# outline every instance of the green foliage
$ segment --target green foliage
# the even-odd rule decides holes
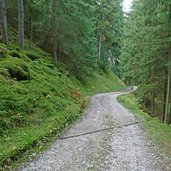
[[[7,54],[7,53],[6,49],[2,47],[2,49],[0,46],[0,58],[2,58],[6,56]]]
[[[83,111],[87,104],[87,95],[93,94],[97,92],[101,92],[112,91],[124,88],[124,84],[114,75],[109,70],[106,74],[102,71],[98,73],[94,72],[91,77],[86,77],[87,82],[85,83],[81,82],[72,75],[66,70],[66,65],[59,62],[53,63],[51,59],[41,50],[36,48],[32,51],[16,49],[15,47],[5,46],[9,55],[4,58],[0,60],[0,115],[0,165],[8,164],[9,160],[16,160],[19,156],[22,153],[36,144],[42,141],[46,136],[48,137],[58,133],[74,121],[79,116],[81,111]],[[41,57],[31,61],[28,54]],[[17,53],[21,58],[12,57],[11,55]],[[28,79],[20,79],[24,77]],[[13,74],[10,74],[12,70]]]
[[[36,45],[42,48],[51,54],[57,54],[52,58],[66,64],[68,70],[78,78],[82,80],[92,72],[100,64],[105,70],[113,66],[113,71],[119,75],[118,68],[121,45],[121,39],[123,23],[122,0],[113,0],[111,1],[105,0],[97,2],[93,1],[82,0],[78,2],[77,0],[70,1],[64,0],[59,0],[55,6],[56,0],[42,1],[29,0],[24,2],[25,22],[25,44],[25,48],[32,48]],[[18,11],[14,1],[10,0],[7,3],[9,35],[9,43],[18,44],[18,27],[17,23],[18,19],[16,15]],[[36,54],[32,54],[35,52],[26,52],[30,59],[35,60],[41,58]],[[18,57],[16,48],[10,56]],[[101,48],[99,47],[100,41],[101,36]]]
[[[29,51],[25,51],[25,55],[27,55],[30,59],[34,60],[42,58],[40,57],[42,56],[38,53],[33,52],[35,51],[27,50]]]
[[[0,61],[0,68],[5,68],[7,70],[11,77],[19,81],[24,80],[29,80],[30,78],[29,68],[28,68],[27,64],[20,59],[16,58],[8,57],[10,58],[5,59],[2,61]],[[4,73],[5,75],[7,74],[5,73]]]
[[[142,104],[144,109],[154,116],[158,116],[163,121],[166,114],[166,110],[167,106],[170,105],[170,94],[169,96],[169,105],[168,103],[166,99],[166,95],[169,94],[167,87],[167,84],[171,82],[168,79],[170,71],[171,51],[171,44],[170,39],[171,35],[170,2],[169,0],[161,1],[153,0],[155,1],[145,0],[134,2],[132,11],[126,18],[124,32],[122,52],[121,58],[121,63],[122,77],[127,84],[139,85],[140,88],[137,94],[138,98]],[[169,115],[166,120],[170,123],[171,119]],[[168,113],[170,116],[170,110]]]
[[[118,79],[119,78],[115,75],[109,70],[108,69],[106,73],[105,73],[102,71],[98,73],[94,73],[89,79],[88,77],[87,83],[88,84],[84,87],[88,90],[89,94],[96,93],[108,92],[121,90],[125,88],[126,88],[126,87],[122,81]],[[115,86],[112,86],[113,85]]]
[[[98,92],[112,91],[124,88],[124,84],[108,70],[112,65],[117,64],[118,60],[112,58],[120,56],[120,39],[123,16],[121,6],[121,0],[111,1],[106,0],[99,3],[91,0],[90,1],[84,0],[79,1],[75,0],[70,1],[64,0],[59,0],[56,4],[56,0],[42,0],[36,1],[34,0],[24,1],[25,47],[24,51],[18,47],[18,19],[16,14],[18,13],[18,6],[14,0],[7,0],[9,45],[0,44],[0,48],[7,49],[0,59],[0,120],[0,165],[3,165],[12,159],[16,159],[19,154],[40,142],[46,136],[50,136],[54,133],[58,133],[75,120],[85,108],[87,103],[87,94],[91,94]],[[99,49],[99,35],[102,35],[102,42],[101,55],[100,59],[97,58]],[[40,47],[44,50],[42,50],[36,47]]]
[[[98,51],[100,50],[100,57],[98,53],[98,65],[99,63],[101,68],[102,67],[106,69],[109,68],[115,68],[115,73],[119,75],[119,72],[117,72],[117,68],[119,67],[119,61],[121,46],[123,24],[123,20],[124,18],[121,3],[122,5],[122,0],[113,0],[109,1],[107,0],[103,0],[105,1],[100,1],[96,6],[94,14],[96,17],[95,21],[97,26],[96,31],[96,33],[99,46],[100,44],[100,37],[101,39],[101,51],[100,48],[99,47]]]
[[[144,111],[140,109],[141,103],[140,105],[138,101],[135,97],[135,95],[131,94],[127,95],[123,95],[118,97],[119,102],[120,102],[134,114],[142,124],[144,128],[148,131],[151,137],[156,143],[160,145],[160,146],[164,151],[164,152],[170,156],[171,156],[170,150],[171,138],[170,126],[167,125],[162,123],[159,119],[155,117],[155,118],[150,117],[148,113],[142,112]]]
[[[22,57],[20,55],[17,51],[13,50],[9,52],[9,55],[13,57],[20,58]]]

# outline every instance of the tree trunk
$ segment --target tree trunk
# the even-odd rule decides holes
[[[152,99],[152,112],[151,110],[152,114],[153,118],[155,115],[155,97],[156,95],[155,90],[151,90],[153,91],[152,96],[153,96]]]
[[[167,72],[167,83],[166,96],[165,109],[164,118],[164,122],[167,123],[168,117],[168,116],[170,113],[169,107],[170,93],[171,79],[171,72],[170,68],[171,70],[170,64],[169,64]],[[169,49],[168,58],[168,62],[170,62],[171,60],[171,49]],[[168,47],[171,48],[171,46]]]
[[[165,113],[164,122],[167,123],[167,120],[169,112],[169,104],[170,90],[170,77],[171,75],[170,68],[169,66],[168,72],[167,83],[167,87],[166,100],[165,109]]]
[[[98,50],[99,49],[98,56],[98,60],[99,62],[101,58],[101,54],[102,42],[102,36],[100,34],[99,41],[99,46]]]
[[[164,123],[165,119],[166,108],[166,104],[167,90],[167,81],[168,83],[167,78],[167,74],[168,76],[167,70],[165,70],[165,77],[164,88],[164,92],[163,105],[164,103],[163,108],[163,113],[162,120]]]
[[[4,43],[7,44],[8,44],[8,32],[7,21],[7,17],[6,4],[5,0],[0,0],[1,13],[2,17],[2,25],[3,33]]]
[[[170,114],[169,104],[170,96],[170,89],[171,73],[171,68],[170,63],[168,67],[168,72],[167,85],[167,89],[166,102],[165,111],[165,115],[164,122],[167,123],[169,114]],[[168,25],[168,37],[170,37],[171,33],[171,20],[170,22],[171,16],[171,4],[169,4],[169,9],[168,7],[169,12]],[[168,48],[169,46],[168,61],[169,63],[171,60],[171,51],[170,47],[171,49],[171,45],[170,42]]]
[[[32,1],[30,0],[30,37],[29,44],[29,48],[32,48],[33,34],[33,23],[32,10],[32,6],[31,8]]]
[[[52,26],[52,30],[53,44],[53,51],[52,49],[53,53],[53,58],[56,62],[57,58],[57,16],[56,12],[57,6],[57,1],[55,0],[53,0],[52,5],[52,24],[53,22]]]
[[[23,0],[18,0],[18,32],[19,36],[18,37],[19,45],[23,50],[24,48],[24,7]]]
[[[31,15],[30,20],[30,35],[29,46],[30,50],[32,48],[33,36],[33,27],[32,23],[33,19]]]

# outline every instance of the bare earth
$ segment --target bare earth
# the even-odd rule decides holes
[[[122,93],[118,92],[114,93],[99,94],[92,97],[89,107],[82,118],[69,130],[63,135],[62,139],[57,140],[48,150],[41,154],[37,160],[29,162],[29,163],[21,168],[21,171],[165,171],[170,170],[165,163],[166,159],[164,155],[160,154],[157,148],[146,133],[137,122],[135,118],[130,112],[117,102],[116,97]]]

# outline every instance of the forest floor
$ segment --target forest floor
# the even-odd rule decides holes
[[[170,169],[167,166],[167,157],[161,153],[157,145],[152,141],[147,132],[143,129],[141,125],[135,117],[117,101],[117,97],[126,92],[115,92],[111,93],[99,94],[92,97],[88,108],[85,112],[85,115],[78,121],[57,140],[52,144],[50,148],[38,156],[36,160],[35,159],[20,168],[21,171],[41,171],[39,170],[48,171],[125,171],[129,170],[134,171],[166,171]]]

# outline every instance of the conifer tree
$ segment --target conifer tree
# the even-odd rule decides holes
[[[5,0],[0,0],[0,7],[2,19],[2,23],[3,33],[4,43],[7,44],[8,44],[8,32],[7,17],[6,2]]]
[[[122,75],[128,84],[138,84],[140,88],[139,90],[138,96],[141,102],[149,113],[153,116],[157,116],[165,122],[169,122],[170,110],[170,76],[170,64],[171,60],[170,55],[170,25],[171,21],[170,17],[169,0],[153,0],[155,1],[147,0],[140,0],[135,2],[133,6],[133,10],[127,18],[123,42],[122,55],[121,59],[122,67]]]
[[[24,4],[23,0],[18,0],[18,41],[19,45],[23,50],[24,48]]]

